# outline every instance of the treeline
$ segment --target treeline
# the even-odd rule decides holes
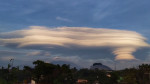
[[[119,78],[118,82],[123,82],[127,84],[150,84],[150,64],[144,64],[140,65],[138,67],[134,68],[129,68],[119,71],[120,72],[119,77],[120,75],[120,80]]]
[[[150,65],[148,64],[144,64],[140,65],[136,68],[133,68],[116,71],[107,71],[101,70],[95,69],[97,70],[83,69],[78,70],[75,68],[70,68],[70,66],[66,64],[61,65],[57,65],[49,63],[45,63],[44,61],[38,60],[33,62],[34,66],[35,67],[23,66],[25,67],[21,70],[20,71],[19,67],[10,67],[10,65],[6,68],[2,67],[0,70],[0,84],[21,84],[24,82],[28,83],[32,80],[33,80],[38,84],[77,84],[78,79],[83,80],[87,80],[86,84],[93,84],[94,82],[98,82],[101,84],[117,84],[121,83],[128,84],[150,84],[150,80],[149,76],[150,70]]]

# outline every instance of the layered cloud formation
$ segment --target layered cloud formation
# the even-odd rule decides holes
[[[112,49],[112,53],[117,56],[114,58],[117,60],[126,60],[137,59],[131,54],[134,52],[139,48],[144,47],[149,47],[149,44],[145,42],[146,38],[145,38],[141,35],[138,33],[132,31],[120,30],[111,29],[97,28],[76,27],[66,27],[50,28],[39,26],[32,26],[28,29],[15,31],[3,33],[0,34],[0,45],[5,46],[13,45],[14,46],[18,48],[23,48],[31,46],[41,46],[47,49],[55,49],[56,47],[71,48],[84,48],[103,47],[109,47]]]

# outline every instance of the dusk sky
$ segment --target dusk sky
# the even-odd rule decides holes
[[[150,64],[150,5],[150,0],[0,0],[0,66],[7,66],[10,59],[14,59],[14,66],[20,66],[27,65],[32,66],[32,62],[36,60],[43,60],[50,63],[67,63],[73,66],[84,68],[89,68],[94,62],[99,62],[110,67],[114,70],[115,63],[118,70],[130,67],[135,67],[140,64],[145,63]]]

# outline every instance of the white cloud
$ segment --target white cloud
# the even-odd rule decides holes
[[[30,52],[25,55],[29,56],[50,56],[50,52],[42,51],[32,51],[34,52]]]
[[[31,26],[30,29],[20,30],[7,33],[2,33],[8,36],[9,38],[0,37],[0,45],[4,45],[5,46],[10,44],[14,44],[17,45],[18,48],[25,47],[33,45],[37,46],[38,45],[48,48],[54,48],[59,46],[67,48],[84,47],[109,47],[113,48],[113,52],[116,56],[115,60],[119,60],[126,59],[126,60],[137,59],[131,54],[134,52],[139,48],[142,47],[149,47],[149,44],[145,42],[146,38],[145,38],[141,35],[138,33],[132,31],[120,30],[113,29],[95,28],[77,27],[63,27],[53,28],[49,28],[38,26]],[[16,37],[11,37],[11,35],[14,35],[15,33]],[[35,52],[31,54],[37,54],[39,53]]]
[[[35,52],[31,52],[27,53],[27,56],[36,56],[41,54],[41,52],[39,51],[33,51]]]
[[[0,57],[0,60],[6,61],[10,61],[10,59],[14,59],[16,57],[12,56],[2,56],[4,57]]]
[[[72,20],[65,18],[57,16],[56,19],[57,20],[68,22],[72,22]]]
[[[108,66],[112,69],[114,69],[114,66],[115,62],[113,60],[109,59],[84,59],[78,56],[73,56],[67,57],[61,56],[57,56],[55,57],[50,61],[63,61],[65,64],[65,62],[69,62],[77,65],[80,67],[85,68],[91,68],[89,67],[93,65],[93,63],[99,63],[99,62],[103,64],[104,65]],[[120,65],[123,67],[117,69],[121,69],[126,67],[121,65],[123,65],[124,64],[117,65],[120,67]]]

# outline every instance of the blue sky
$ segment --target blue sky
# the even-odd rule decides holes
[[[150,30],[150,23],[149,25],[150,19],[150,9],[149,11],[150,5],[149,6],[150,2],[149,0],[94,0],[96,1],[90,0],[12,0],[0,0],[0,36],[1,34],[0,38],[14,38],[15,34],[10,34],[14,37],[9,37],[9,35],[5,32],[13,32],[17,30],[22,30],[29,29],[30,26],[39,26],[37,27],[43,26],[48,28],[49,29],[59,27],[81,27],[94,28],[92,29],[99,28],[104,28],[122,30],[132,31],[136,32],[140,34],[147,39],[146,43],[147,42],[149,45],[150,41],[150,34],[149,36]],[[14,47],[15,45],[8,44],[10,45],[0,47],[0,57],[1,62],[2,62],[0,66],[5,65],[8,63],[8,58],[12,58],[16,59],[16,66],[18,62],[19,63],[23,65],[24,64],[30,64],[28,63],[34,60],[39,59],[40,59],[48,61],[53,61],[54,58],[61,58],[62,60],[58,59],[57,61],[66,61],[76,59],[75,64],[79,65],[77,61],[84,60],[81,66],[86,67],[87,67],[93,62],[101,62],[111,67],[113,67],[112,63],[114,63],[113,55],[110,51],[112,49],[107,47],[103,48],[92,48],[86,49],[82,48],[68,49],[60,48],[52,49],[48,50],[39,46],[37,47],[19,48]],[[124,61],[128,63],[125,64],[131,63],[135,65],[142,63],[146,63],[150,60],[149,55],[150,57],[150,49],[146,47],[142,48],[140,48],[134,53],[133,53],[138,60],[139,61]],[[128,67],[128,65],[125,65],[123,61],[122,63],[121,61],[122,65],[117,65],[120,66],[124,65],[125,66],[120,68]],[[1,33],[5,33],[5,34],[4,35]],[[47,55],[51,54],[51,56]],[[49,60],[46,59],[49,58]],[[34,56],[29,56],[32,55]],[[44,55],[46,56],[41,56]]]

